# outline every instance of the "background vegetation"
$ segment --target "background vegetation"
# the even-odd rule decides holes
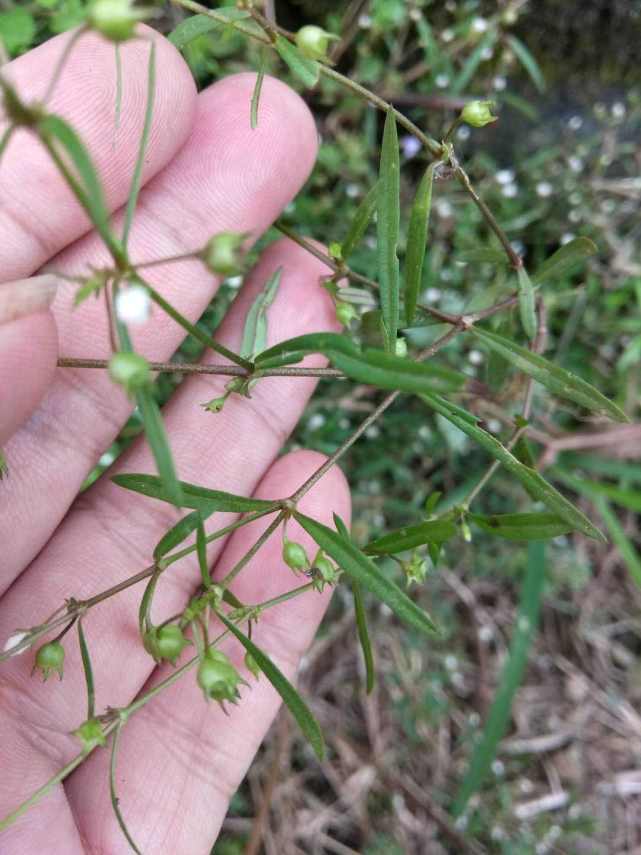
[[[373,695],[365,697],[351,601],[337,595],[301,677],[330,744],[329,760],[319,765],[282,717],[234,802],[216,853],[258,852],[277,853],[429,853],[477,851],[508,853],[609,853],[641,851],[641,667],[639,512],[641,505],[641,432],[637,426],[615,426],[552,402],[544,389],[536,388],[532,435],[537,463],[611,534],[604,546],[578,535],[559,537],[549,544],[540,631],[532,640],[527,671],[514,701],[507,738],[501,742],[482,790],[456,823],[445,814],[467,772],[470,753],[500,682],[511,638],[518,627],[516,602],[527,559],[526,547],[475,533],[472,542],[447,548],[416,595],[445,630],[445,638],[429,647],[380,608],[369,615],[380,679]],[[632,415],[638,414],[641,351],[640,164],[641,100],[633,34],[641,24],[641,3],[625,2],[365,0],[348,3],[284,0],[276,5],[279,24],[293,30],[309,22],[346,35],[337,58],[339,69],[388,98],[438,140],[470,96],[496,98],[500,121],[481,130],[458,129],[455,144],[475,182],[531,270],[573,235],[593,238],[600,252],[582,270],[558,281],[544,294],[548,320],[547,356],[587,379]],[[431,492],[442,491],[441,508],[459,501],[488,468],[485,454],[414,398],[401,397],[343,462],[354,491],[356,539],[363,544],[384,530],[416,520]],[[382,116],[324,79],[307,97],[323,138],[317,168],[283,220],[299,233],[329,243],[342,239],[356,205],[376,180]],[[422,301],[455,314],[492,302],[504,292],[508,270],[475,260],[474,252],[493,247],[478,213],[456,184],[441,180],[435,187]],[[478,382],[467,404],[503,442],[523,391],[518,382],[503,384],[509,369],[460,335],[445,353],[453,366],[463,365]],[[290,444],[331,452],[375,405],[380,394],[365,386],[348,396],[341,382],[323,382]],[[0,0],[0,36],[9,57],[82,20],[83,0]],[[230,31],[191,42],[184,54],[201,86],[223,75],[258,65],[257,50]],[[522,509],[522,493],[499,469],[477,510],[505,513]],[[409,136],[402,136],[404,205],[409,206],[425,164]],[[230,280],[200,321],[210,332],[220,320],[239,283]],[[373,228],[351,263],[363,275],[376,276]],[[104,469],[140,427],[135,417],[101,462]],[[171,31],[183,13],[163,11],[156,20],[160,30]],[[178,355],[182,361],[199,356],[198,344],[188,339]],[[167,374],[158,384],[159,399],[166,399],[176,379]],[[288,79],[275,55],[267,58],[268,70]],[[425,328],[409,334],[418,345],[431,341]],[[390,560],[389,573],[402,577]]]

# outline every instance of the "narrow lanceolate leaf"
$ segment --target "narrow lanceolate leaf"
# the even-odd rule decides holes
[[[390,108],[386,115],[381,152],[377,207],[377,226],[380,298],[387,339],[387,349],[393,352],[395,347],[399,316],[399,264],[397,253],[400,223],[400,162],[397,130],[394,112]]]
[[[468,514],[468,518],[476,525],[488,533],[505,539],[517,541],[546,540],[572,531],[572,526],[556,514],[545,512],[538,513],[521,513],[494,515]]]
[[[433,179],[436,163],[432,162],[428,167],[419,185],[411,210],[409,223],[405,267],[405,280],[404,291],[406,320],[408,327],[413,323],[418,296],[421,286],[431,206]]]
[[[113,254],[119,257],[122,249],[119,243],[111,232],[109,226],[109,215],[100,181],[90,156],[84,144],[71,126],[57,115],[47,115],[38,122],[37,129],[59,169],[66,170],[71,189],[106,245]]]
[[[89,651],[82,625],[82,619],[78,619],[78,634],[81,656],[87,691],[87,705],[88,711],[87,718],[90,719],[94,717],[95,711],[95,694],[93,670]]]
[[[315,86],[319,79],[320,69],[319,63],[315,60],[303,56],[295,45],[282,36],[277,36],[274,46],[281,58],[288,66],[292,72],[306,87],[311,88]]]
[[[341,245],[341,255],[343,260],[347,260],[362,239],[377,207],[378,203],[378,181],[373,186],[367,193],[359,205],[357,209],[347,234]]]
[[[363,656],[366,672],[366,692],[369,694],[373,690],[375,682],[375,673],[373,653],[367,625],[367,618],[360,584],[353,581],[351,585],[353,594],[357,631],[358,636]]]
[[[501,267],[505,267],[508,262],[508,259],[504,250],[492,247],[477,246],[462,250],[458,255],[458,260],[468,263],[486,263]]]
[[[524,465],[492,435],[468,419],[461,417],[459,410],[440,396],[431,394],[424,394],[420,397],[429,406],[457,427],[496,459],[515,477],[519,480],[530,495],[545,504],[547,508],[569,524],[571,528],[599,541],[605,542],[604,536],[583,513],[563,496],[536,471]]]
[[[633,580],[637,586],[641,587],[641,558],[622,526],[619,520],[610,507],[606,499],[602,495],[594,498],[595,506],[601,515],[606,528]]]
[[[269,279],[261,292],[254,301],[247,314],[241,345],[240,355],[245,358],[252,359],[259,353],[265,349],[267,342],[267,310],[275,298],[280,283],[283,267],[279,267]]]
[[[183,506],[184,498],[180,483],[177,479],[176,472],[160,409],[150,389],[141,389],[136,394],[136,400],[144,426],[145,434],[156,463],[162,486],[166,496],[166,500],[179,507]]]
[[[254,89],[252,95],[250,107],[250,125],[252,129],[256,129],[258,125],[258,113],[260,98],[265,71],[265,62],[263,56],[261,60],[261,65],[256,78]]]
[[[549,470],[550,476],[575,489],[578,493],[595,500],[599,497],[605,497],[614,503],[641,513],[641,491],[637,489],[626,489],[615,485],[588,480],[577,477],[559,467],[554,467]]]
[[[193,40],[214,30],[243,19],[250,17],[249,12],[233,8],[216,9],[216,18],[206,15],[194,15],[187,18],[183,21],[169,34],[168,39],[178,50],[182,50]]]
[[[319,725],[309,708],[298,692],[271,659],[240,630],[222,614],[218,612],[218,617],[225,626],[237,639],[253,658],[267,678],[272,684],[295,719],[303,734],[309,741],[319,760],[323,759],[325,751],[323,736]]]
[[[545,80],[542,72],[536,60],[524,43],[513,35],[507,35],[506,40],[512,51],[528,74],[541,94],[545,89]]]
[[[156,86],[156,45],[152,40],[149,55],[147,82],[147,98],[144,122],[142,131],[127,204],[124,221],[122,242],[124,247],[126,248],[141,187],[143,170],[148,142],[152,124]]]
[[[416,525],[404,527],[389,533],[366,545],[364,552],[371,554],[393,554],[414,548],[429,543],[443,543],[457,534],[457,526],[452,520],[434,520],[424,522]]]
[[[522,680],[530,649],[537,627],[545,579],[545,562],[544,543],[531,543],[528,548],[528,557],[526,573],[521,592],[518,615],[511,641],[508,659],[501,674],[499,685],[486,721],[481,739],[474,749],[469,768],[458,793],[453,808],[453,813],[456,817],[462,814],[472,795],[478,791],[490,769],[498,749],[499,743],[506,731],[510,718],[513,699]]]
[[[514,367],[528,375],[560,397],[577,403],[596,413],[607,416],[615,421],[622,422],[630,421],[619,407],[604,396],[594,387],[581,378],[553,363],[541,356],[497,334],[474,326],[472,333],[494,351],[503,357]]]
[[[580,263],[596,253],[597,248],[593,241],[585,237],[579,237],[569,242],[561,247],[537,269],[532,278],[533,283],[537,285],[545,281],[560,277]]]
[[[350,338],[334,333],[319,333],[300,336],[281,343],[260,354],[256,360],[258,369],[272,367],[292,361],[298,361],[310,353],[321,353],[327,356],[333,366],[341,370],[352,379],[384,389],[416,393],[423,391],[444,391],[461,389],[467,380],[466,375],[432,362],[420,363],[379,350],[367,349],[362,353]]]
[[[157,561],[177,546],[186,540],[186,538],[196,530],[203,517],[201,511],[194,511],[181,519],[163,535],[154,549],[153,554],[154,561]]]
[[[278,500],[271,501],[244,497],[195,485],[185,482],[178,482],[183,494],[183,507],[201,511],[205,516],[217,511],[239,513],[277,508]],[[167,502],[171,502],[166,486],[160,477],[144,474],[123,474],[112,476],[113,482],[122,487],[147,496]]]
[[[350,580],[373,593],[376,597],[388,605],[401,620],[430,636],[437,632],[437,628],[430,617],[422,610],[366,556],[350,541],[346,540],[341,534],[305,515],[295,511],[294,515],[297,521],[326,553],[332,557]]]
[[[517,268],[518,286],[518,299],[519,313],[523,329],[529,341],[534,340],[537,332],[537,321],[534,289],[529,276],[525,269],[522,265]]]

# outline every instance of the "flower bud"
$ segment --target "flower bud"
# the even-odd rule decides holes
[[[103,732],[100,722],[95,717],[87,720],[77,729],[72,733],[81,741],[84,752],[88,752],[99,746],[104,746],[106,742],[106,738]]]
[[[208,242],[202,252],[201,257],[208,269],[215,274],[226,277],[239,273],[241,268],[241,256],[240,252],[245,235],[233,232],[222,232],[213,236]]]
[[[258,679],[260,675],[261,671],[260,667],[254,658],[250,653],[246,653],[244,660],[245,667],[251,672],[256,679]]]
[[[240,683],[247,684],[225,654],[215,649],[208,649],[200,663],[197,674],[197,683],[203,691],[206,699],[213,699],[222,704],[224,700],[235,704],[240,696],[238,689]]]
[[[65,653],[63,645],[58,641],[52,641],[40,647],[36,654],[34,667],[32,673],[38,669],[42,671],[43,677],[43,681],[46,681],[52,671],[58,673],[60,679],[62,679]]]
[[[118,352],[113,355],[109,363],[109,374],[114,381],[123,387],[129,395],[151,382],[151,374],[148,361],[140,355],[132,352]]]
[[[169,624],[147,632],[143,640],[143,644],[145,648],[152,656],[157,663],[163,660],[169,660],[174,666],[178,658],[181,654],[185,647],[191,643],[184,635],[179,626],[175,624]]]
[[[358,315],[357,311],[352,304],[337,299],[336,304],[336,318],[343,326],[348,327],[350,324]]]
[[[144,18],[145,14],[139,10],[135,10],[132,6],[131,0],[95,0],[88,8],[87,20],[90,27],[101,34],[105,38],[116,43],[125,41],[132,37],[137,22]]]
[[[282,556],[284,561],[295,573],[306,570],[310,565],[308,557],[305,550],[301,544],[292,541],[285,537],[283,543],[283,547]]]
[[[408,587],[414,582],[421,584],[425,580],[427,573],[427,561],[419,555],[418,552],[414,552],[410,560],[402,562],[402,568],[406,577]]]
[[[339,40],[339,36],[330,33],[315,25],[305,25],[296,33],[296,44],[301,53],[305,56],[312,59],[321,60],[326,59],[329,42],[333,40]]]
[[[327,585],[331,586],[335,584],[340,574],[337,569],[327,557],[323,555],[321,550],[313,561],[312,569],[309,571],[313,578],[314,588],[321,593]]]
[[[497,121],[498,117],[492,115],[491,111],[494,106],[494,102],[490,100],[483,101],[478,100],[467,103],[461,113],[461,120],[473,127],[479,128],[491,123]]]
[[[123,289],[119,290],[115,300],[115,309],[118,319],[122,322],[128,324],[140,325],[144,323],[149,319],[151,312],[151,301],[148,290],[144,287],[140,285],[131,285]]]

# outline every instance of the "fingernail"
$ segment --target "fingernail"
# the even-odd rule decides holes
[[[55,296],[58,280],[52,274],[43,274],[26,279],[18,280],[10,283],[0,284],[0,325],[10,322],[46,309],[50,306]]]

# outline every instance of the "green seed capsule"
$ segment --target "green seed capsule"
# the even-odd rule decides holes
[[[34,671],[39,669],[42,673],[43,677],[43,681],[46,681],[50,674],[55,671],[61,680],[63,676],[63,668],[65,653],[63,645],[58,641],[54,641],[41,646],[36,653]]]
[[[461,113],[461,119],[470,126],[479,128],[498,120],[498,117],[492,115],[491,111],[494,106],[494,102],[490,100],[481,101],[480,99],[466,104]]]
[[[420,556],[418,552],[414,552],[410,560],[402,562],[402,567],[406,577],[408,588],[413,581],[419,584],[423,583],[426,577],[428,569],[426,560]]]
[[[120,352],[113,355],[109,363],[109,374],[113,380],[124,388],[127,393],[131,395],[151,382],[151,373],[148,361],[139,354],[130,352]]]
[[[284,538],[282,556],[286,565],[295,572],[304,571],[309,567],[309,560],[306,552],[302,545],[286,538]]]
[[[240,273],[242,259],[241,250],[245,235],[233,232],[222,232],[215,235],[209,240],[201,254],[202,259],[209,270],[215,274],[225,277]]]
[[[88,9],[87,18],[89,26],[109,40],[118,43],[130,39],[134,34],[136,23],[146,16],[132,7],[131,0],[95,0]]]
[[[159,660],[169,660],[173,666],[184,649],[191,643],[184,635],[180,627],[175,624],[170,624],[159,628],[155,633],[155,645],[156,655],[153,657]]]
[[[333,34],[328,32],[317,26],[311,25],[306,25],[299,30],[296,35],[296,44],[301,53],[305,56],[312,59],[322,60],[327,58],[327,53],[330,41],[339,39],[339,37]]]
[[[350,325],[351,321],[358,317],[358,313],[352,304],[337,299],[336,304],[336,318],[343,326],[347,327]]]
[[[199,665],[197,675],[197,683],[203,691],[205,698],[215,700],[220,703],[227,701],[235,704],[240,696],[238,686],[242,683],[247,685],[226,655],[219,651],[210,649],[205,654]]]

